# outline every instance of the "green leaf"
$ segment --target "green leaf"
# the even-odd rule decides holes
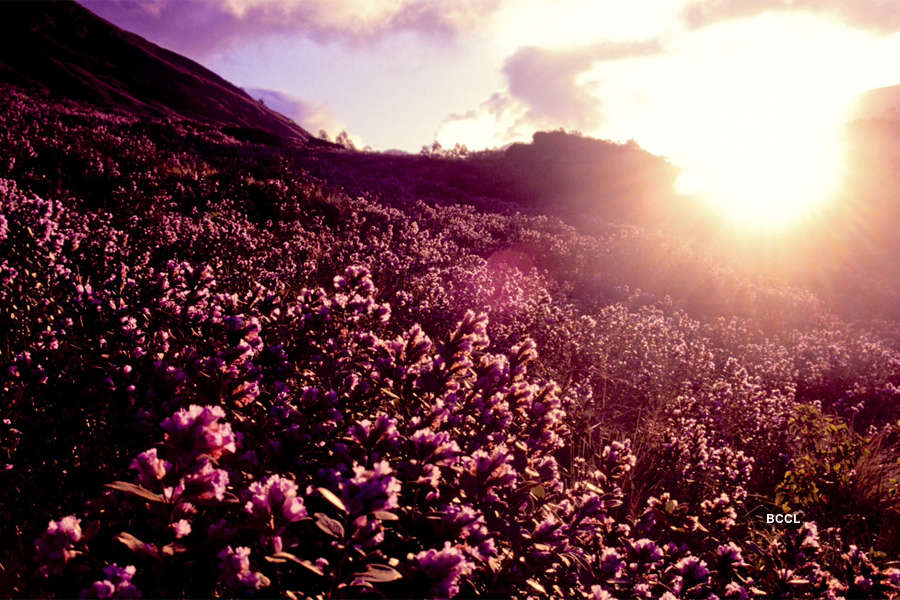
[[[366,571],[361,573],[356,573],[353,575],[355,579],[366,583],[383,583],[397,580],[402,578],[402,574],[388,565],[378,564],[373,563],[368,565]]]
[[[539,583],[532,579],[525,580],[527,585],[537,592],[545,595],[547,594],[546,589]]]
[[[271,563],[275,561],[269,559],[274,559],[281,562],[290,561],[302,566],[313,573],[319,576],[324,576],[324,574],[316,565],[309,561],[301,559],[290,553],[286,552],[279,552],[270,557],[266,557]]]
[[[591,482],[586,481],[582,483],[587,489],[595,494],[600,495],[604,494],[603,490]]]
[[[125,493],[131,494],[149,501],[162,503],[166,502],[162,495],[154,493],[147,489],[137,485],[122,481],[116,481],[105,485],[105,487]]]
[[[172,556],[183,553],[187,551],[187,547],[182,544],[174,542],[162,547],[161,550],[163,554],[168,556]]]
[[[332,492],[326,488],[320,487],[316,489],[322,497],[336,507],[341,511],[345,513],[348,511],[342,501]]]
[[[393,513],[388,511],[377,510],[372,513],[375,518],[384,521],[395,521],[399,520],[399,517]]]
[[[328,535],[340,539],[344,538],[344,529],[341,523],[333,519],[322,513],[315,513],[316,523],[317,527]]]
[[[270,563],[278,564],[282,564],[288,562],[286,559],[274,557],[275,556],[265,556],[264,559],[265,560]]]
[[[124,545],[133,552],[159,560],[160,558],[157,548],[151,544],[146,543],[140,540],[130,533],[122,532],[117,535],[115,539]]]

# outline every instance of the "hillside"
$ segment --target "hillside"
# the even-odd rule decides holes
[[[0,596],[14,598],[471,598],[900,599],[900,318],[889,309],[898,284],[884,269],[889,241],[874,234],[894,226],[863,210],[893,197],[895,159],[871,141],[878,127],[858,129],[858,204],[840,204],[848,219],[791,255],[775,244],[706,229],[706,217],[671,195],[672,166],[634,144],[617,144],[561,132],[537,133],[530,143],[466,156],[385,155],[315,145],[206,70],[94,18],[72,3],[0,6],[20,28],[6,20],[0,98]],[[15,43],[32,44],[33,57],[11,53]],[[866,235],[871,253],[850,252]],[[200,100],[223,95],[213,111]]]
[[[699,597],[752,588],[812,598],[840,588],[850,597],[891,597],[898,587],[886,558],[898,551],[898,490],[891,486],[897,456],[900,374],[896,324],[865,328],[841,321],[808,291],[752,282],[703,259],[675,240],[628,226],[609,226],[603,234],[584,235],[555,218],[510,212],[508,202],[456,204],[347,194],[304,171],[311,155],[237,141],[211,126],[183,125],[105,114],[83,105],[50,102],[7,88],[3,97],[0,180],[0,395],[3,523],[0,585],[10,596],[72,596],[83,590],[166,596],[324,594],[405,597],[567,595],[675,589]],[[802,509],[808,522],[798,529],[766,525],[764,515]]]
[[[267,108],[240,89],[195,62],[112,25],[70,0],[47,3],[13,0],[0,3],[0,81],[41,89],[57,97],[83,100],[102,107],[122,109],[158,117],[189,118],[233,127],[239,135],[259,137],[261,132],[297,143],[306,143],[313,137],[293,121]]]
[[[889,86],[870,90],[862,95],[851,109],[850,119],[854,121],[876,119],[883,119],[893,121],[900,121],[900,86]]]

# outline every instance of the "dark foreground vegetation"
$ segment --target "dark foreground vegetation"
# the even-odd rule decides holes
[[[441,202],[385,193],[360,194],[348,180],[321,179],[339,164],[376,158],[255,145],[210,126],[112,115],[3,87],[0,97],[0,593],[7,596],[106,597],[263,597],[884,598],[900,595],[900,354],[895,322],[845,319],[809,290],[749,278],[665,235],[634,226],[604,224],[588,234],[489,194]],[[766,524],[766,514],[802,515],[797,525]]]

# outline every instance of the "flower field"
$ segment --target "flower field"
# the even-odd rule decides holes
[[[622,224],[588,236],[560,220],[482,198],[463,203],[347,192],[310,166],[329,157],[238,141],[209,126],[106,113],[5,87],[0,95],[0,558],[0,594],[10,597],[567,598],[900,598],[900,330],[895,322],[847,321],[808,290],[752,280],[660,234]],[[766,514],[801,514],[798,524],[767,524]],[[690,272],[704,289],[678,284]]]

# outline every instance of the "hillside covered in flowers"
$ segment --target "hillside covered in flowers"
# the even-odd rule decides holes
[[[286,148],[239,141],[210,125],[114,114],[4,86],[0,92],[0,565],[0,594],[6,597],[571,598],[900,598],[900,329],[893,320],[847,320],[810,290],[751,278],[657,230],[608,223],[585,234],[560,220],[489,195],[451,199],[360,190],[327,174],[349,156],[343,150]],[[770,514],[802,516],[796,524],[766,523]],[[422,158],[438,169],[462,159]]]

